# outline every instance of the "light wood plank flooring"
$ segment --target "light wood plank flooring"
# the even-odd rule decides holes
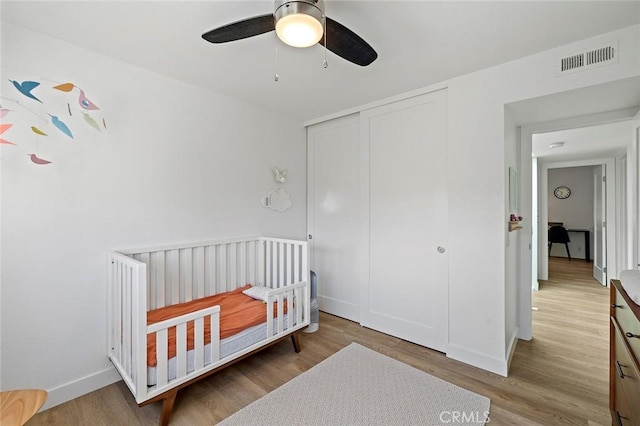
[[[505,378],[447,358],[441,353],[362,327],[352,322],[322,313],[319,332],[301,335],[302,352],[296,355],[289,339],[179,392],[171,421],[172,425],[207,425],[214,424],[288,381],[352,342],[357,342],[462,387],[491,398],[491,425],[547,425],[558,424],[581,425],[611,425],[608,409],[608,291],[591,278],[591,264],[583,261],[552,258],[550,262],[550,280],[541,283],[541,290],[534,294],[534,340],[519,342],[513,358],[509,377]],[[138,408],[124,383],[119,382],[38,414],[27,425],[157,425],[160,413],[160,404]]]

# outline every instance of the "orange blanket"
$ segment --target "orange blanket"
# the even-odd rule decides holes
[[[266,304],[260,300],[256,300],[242,293],[246,289],[252,286],[248,285],[232,291],[154,310],[147,312],[147,324],[150,325],[158,322],[213,306],[220,305],[220,340],[238,333],[245,329],[262,323],[266,321]],[[152,366],[157,366],[156,349],[156,337],[154,332],[147,336],[147,365]],[[168,358],[176,357],[176,327],[171,327],[168,333]],[[194,322],[187,322],[187,350],[194,349]],[[208,345],[211,341],[210,318],[208,315],[205,319],[205,331],[204,343]],[[274,305],[274,318],[278,310]],[[286,314],[286,303],[284,311]]]

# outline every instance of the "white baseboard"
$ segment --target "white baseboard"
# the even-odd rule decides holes
[[[349,303],[343,301],[322,296],[318,296],[319,308],[321,311],[353,321],[360,322],[360,313],[359,306],[355,304]]]
[[[507,352],[507,373],[508,373],[513,355],[514,355],[518,340],[519,328],[516,328],[513,333],[510,339]]]
[[[48,390],[48,397],[46,402],[43,406],[40,411],[46,410],[106,386],[122,379],[113,366],[106,369],[70,382],[52,389]]]
[[[508,363],[506,359],[500,359],[459,346],[449,343],[447,347],[446,355],[448,357],[476,367],[507,377],[508,373]]]

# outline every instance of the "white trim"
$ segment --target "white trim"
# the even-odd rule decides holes
[[[521,199],[524,215],[531,215],[532,221],[536,219],[538,224],[543,223],[543,218],[539,216],[539,212],[546,211],[546,197],[539,198],[537,211],[531,210],[532,185],[531,174],[523,172],[532,166],[526,166],[531,163],[531,151],[533,134],[593,125],[629,120],[637,113],[638,108],[627,108],[618,110],[592,114],[526,125],[521,126],[521,171]],[[539,279],[547,279],[539,273],[541,265],[538,265],[538,271],[530,271],[530,275],[527,274],[527,268],[521,267],[521,273],[525,274],[520,277],[519,292],[519,308],[518,316],[520,327],[519,338],[529,340],[533,337],[531,308],[532,304],[531,287],[533,283],[532,278],[535,273]],[[546,256],[539,257],[539,250],[546,250],[546,246],[539,243],[538,253],[532,253],[521,249],[519,261],[521,265],[530,264],[532,255],[544,260]],[[541,187],[545,188],[546,173],[541,177],[541,161],[538,161],[538,193]],[[537,238],[539,242],[540,230],[537,235],[532,235],[531,238]],[[526,202],[529,209],[524,208]]]
[[[350,303],[333,298],[318,295],[319,309],[321,311],[326,312],[339,317],[356,322],[360,323],[360,308],[358,304],[354,303]]]
[[[640,140],[637,133],[640,132],[640,111],[636,111],[636,113],[632,120],[632,130],[631,139],[627,149],[627,234],[628,247],[627,260],[627,266],[631,269],[640,269],[640,230],[638,222],[640,207]]]
[[[616,231],[616,239],[617,269],[618,273],[626,268],[629,250],[628,241],[628,234],[627,208],[628,204],[627,193],[627,153],[615,159],[616,163],[615,177],[616,181],[616,220],[618,225]]]
[[[615,158],[602,158],[574,161],[552,162],[541,164],[542,185],[538,188],[540,196],[539,209],[539,215],[540,223],[547,223],[548,219],[548,201],[545,195],[548,185],[548,169],[560,168],[605,165],[604,175],[607,177],[606,184],[606,242],[607,246],[606,265],[607,271],[606,275],[607,279],[603,285],[608,286],[608,282],[611,277],[617,277],[616,237],[617,235],[616,231],[617,227],[616,220],[616,185]],[[539,228],[539,256],[541,271],[541,279],[548,279],[547,235],[545,226]]]
[[[101,388],[122,380],[122,379],[113,366],[83,377],[52,389],[48,390],[48,397],[46,402],[40,410],[43,411],[74,399]]]
[[[515,352],[518,340],[519,330],[517,327],[510,338],[509,343],[507,347],[508,348],[507,353],[507,369],[509,370],[512,359]]]
[[[532,211],[531,199],[533,195],[532,190],[531,173],[525,172],[531,168],[532,137],[534,133],[540,133],[594,125],[627,120],[631,119],[637,112],[637,107],[592,114],[525,125],[521,125],[521,162],[520,166],[521,172],[521,204],[524,215],[528,215],[540,224],[542,220],[538,213],[542,207],[538,202],[538,211]],[[522,249],[520,255],[519,304],[520,309],[518,313],[519,323],[519,338],[528,340],[532,339],[532,315],[531,311],[532,301],[531,289],[534,271],[540,280],[544,278],[536,271],[531,270],[532,256],[539,256],[539,254]],[[539,243],[538,248],[544,247],[537,236],[522,233],[528,237],[521,239],[522,246],[528,246],[532,238],[538,238]],[[539,189],[542,185],[542,178],[538,172]]]
[[[449,343],[446,352],[447,357],[494,373],[506,377],[508,373],[508,363],[506,359],[501,359],[453,344]]]
[[[307,127],[316,124],[352,114],[402,100],[448,88],[448,82],[440,82],[415,90],[406,92],[393,96],[385,98],[365,104],[324,116],[306,121],[302,124]]]

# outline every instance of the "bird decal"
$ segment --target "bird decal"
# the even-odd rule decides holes
[[[78,99],[79,105],[83,108],[87,110],[98,110],[99,108],[92,102],[88,99],[87,99],[83,90],[79,89],[80,90],[80,94]]]
[[[20,93],[27,97],[35,100],[41,103],[43,102],[30,92],[40,85],[40,82],[30,81],[24,81],[20,83],[14,80],[9,80]]]
[[[68,82],[53,87],[54,89],[65,92],[70,92],[74,89],[77,89],[81,92],[78,98],[78,102],[81,107],[86,110],[98,110],[99,108],[91,101],[87,98],[83,90],[78,87],[72,83]]]
[[[33,132],[39,135],[46,136],[47,136],[47,134],[41,130],[34,126],[32,126],[30,127]]]
[[[99,107],[89,99],[83,90],[72,82],[55,83],[49,84],[52,80],[46,78],[38,79],[31,77],[8,78],[8,80],[21,95],[14,95],[14,99],[1,95],[0,118],[5,121],[10,112],[10,117],[24,117],[24,120],[9,120],[13,123],[4,123],[0,120],[0,145],[19,145],[11,141],[4,139],[3,135],[11,129],[11,139],[17,139],[17,135],[28,138],[15,149],[9,149],[11,153],[20,156],[27,155],[32,163],[39,165],[52,164],[50,160],[46,159],[51,153],[45,155],[45,159],[39,156],[38,146],[45,142],[47,149],[57,149],[57,142],[65,139],[60,133],[76,141],[92,140],[95,136],[90,135],[91,130],[86,130],[87,125],[99,132],[103,132],[107,129],[106,122]],[[37,103],[26,101],[21,96],[37,101]],[[68,95],[55,94],[56,91],[64,92]],[[12,104],[6,106],[5,101]],[[57,129],[53,131],[51,125]]]
[[[40,158],[35,154],[27,154],[30,158],[32,162],[39,165],[44,165],[49,164],[52,162],[41,158]]]
[[[7,124],[0,124],[0,135],[1,135],[6,131],[14,125],[12,124]],[[3,144],[16,145],[16,144],[5,139],[1,138],[0,139],[0,144]]]
[[[75,86],[73,83],[65,83],[52,87],[55,89],[65,92],[69,92],[73,90]]]
[[[83,111],[84,119],[85,121],[95,129],[100,132],[101,131],[98,123],[88,114],[84,112]]]
[[[58,129],[71,138],[73,138],[71,131],[67,125],[56,116],[49,114],[51,116],[51,120],[52,122]]]

